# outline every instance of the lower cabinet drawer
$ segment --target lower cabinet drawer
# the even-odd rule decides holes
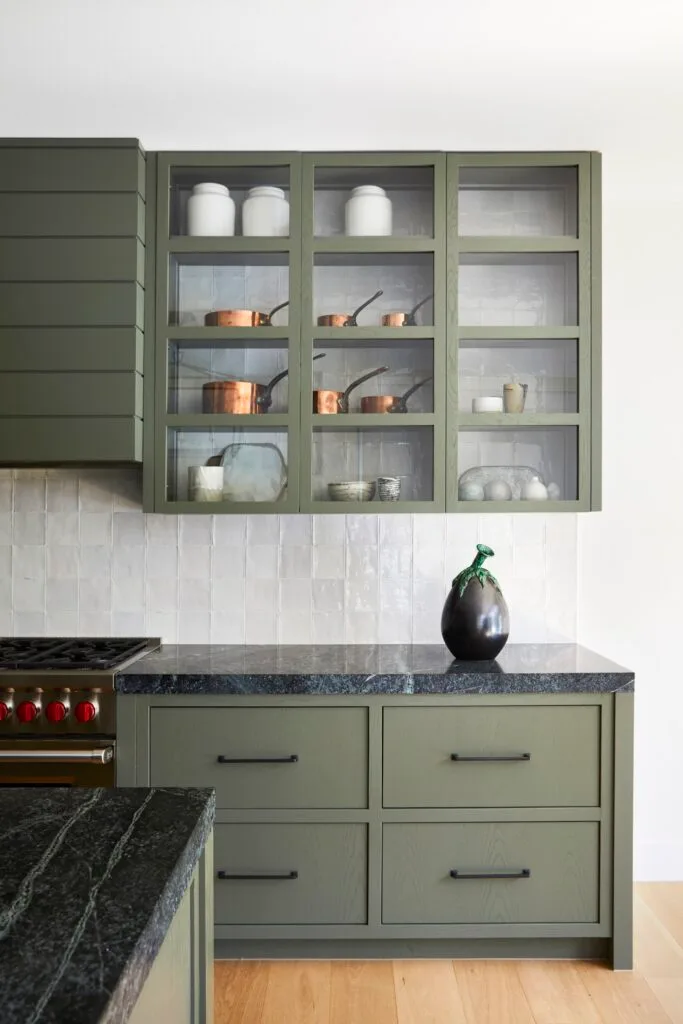
[[[216,804],[219,809],[250,808],[367,808],[368,794],[368,741],[367,708],[268,708],[174,707],[152,709],[150,769],[151,786],[210,787],[216,789]]]
[[[215,829],[215,923],[221,925],[363,924],[367,922],[367,826],[363,824],[216,824]]]
[[[458,924],[557,923],[595,923],[599,917],[599,823],[593,822],[496,823],[428,824],[387,824],[383,830],[383,872],[382,923]]]

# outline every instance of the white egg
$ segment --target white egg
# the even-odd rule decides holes
[[[525,483],[522,489],[521,496],[523,500],[536,501],[545,501],[548,497],[548,490],[538,477],[533,477],[531,480]]]
[[[462,502],[483,502],[483,488],[480,483],[461,483],[458,489],[458,496]]]
[[[485,484],[484,492],[486,500],[495,501],[506,501],[511,499],[512,494],[510,486],[503,479],[495,479]]]

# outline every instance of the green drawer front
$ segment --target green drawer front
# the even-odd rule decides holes
[[[142,461],[142,420],[131,416],[123,417],[87,416],[57,417],[25,416],[0,418],[0,464],[12,466],[26,464],[38,466],[53,463]]]
[[[478,824],[388,824],[383,828],[383,873],[382,918],[384,923],[453,924],[596,923],[599,918],[599,822],[500,823]],[[461,873],[518,873],[525,869],[530,872],[529,877],[482,879],[450,877],[452,869]]]
[[[133,370],[143,373],[143,335],[141,329],[133,327],[111,328],[87,328],[83,327],[57,328],[44,327],[36,328],[6,328],[0,328],[0,371],[32,371],[38,368],[43,372],[58,371],[124,371]]]
[[[0,193],[0,237],[60,237],[137,236],[144,242],[145,204],[141,197],[133,193],[100,194],[94,193]]]
[[[217,824],[215,830],[215,922],[221,925],[364,924],[367,920],[367,827],[362,824],[332,824],[228,825]],[[256,879],[220,879],[219,872],[235,875],[256,874]],[[283,876],[269,879],[262,876],[267,874]]]
[[[144,312],[144,290],[136,283],[101,283],[0,283],[0,326],[135,326],[142,327]]]
[[[142,377],[134,372],[126,373],[56,373],[41,372],[27,373],[11,372],[0,375],[0,409],[5,416],[67,416],[71,415],[92,416],[142,416]]]
[[[136,146],[117,148],[96,148],[92,146],[60,148],[58,139],[51,144],[41,147],[3,146],[0,150],[0,191],[17,192],[139,192],[145,196],[145,158]]]
[[[367,710],[363,708],[310,709],[306,708],[153,708],[151,712],[151,785],[215,787],[218,808],[365,808],[368,800],[368,739]],[[218,763],[219,756],[235,759],[257,759],[249,763]],[[283,758],[282,762],[264,763],[264,759]]]
[[[0,281],[9,282],[134,281],[144,283],[144,246],[138,238],[39,238],[0,238]]]
[[[383,801],[385,807],[459,807],[598,806],[600,801],[600,706],[546,707],[394,708],[384,710],[384,750]],[[453,761],[452,753],[465,757],[513,757],[530,753],[530,760]]]

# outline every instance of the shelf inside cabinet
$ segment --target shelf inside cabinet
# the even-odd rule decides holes
[[[578,339],[547,339],[534,338],[506,340],[499,339],[482,341],[469,338],[461,338],[459,343],[458,364],[458,402],[460,413],[459,422],[464,422],[463,416],[471,412],[474,399],[486,396],[502,397],[504,386],[513,381],[526,384],[527,390],[523,416],[577,413],[578,407]]]
[[[332,166],[328,164],[317,164],[314,169],[314,232],[316,236],[329,237],[344,236],[346,229],[345,208],[354,188],[361,186],[381,187],[391,205],[391,236],[386,236],[394,240],[408,236],[434,236],[434,165],[425,164],[416,166],[392,165],[383,162],[374,166],[369,164]]]
[[[577,501],[579,494],[579,424],[559,424],[545,425],[483,426],[461,423],[458,436],[458,496],[461,501],[468,496],[473,502],[486,498],[499,501],[499,483],[510,488],[512,499],[508,503],[511,509],[520,503],[522,487],[535,479],[548,489],[547,496],[554,500]]]
[[[270,416],[277,413],[287,413],[289,405],[289,347],[286,339],[264,340],[253,346],[248,338],[243,337],[232,340],[218,340],[203,346],[181,340],[169,342],[167,375],[168,385],[167,409],[170,414],[215,414],[225,412],[226,403],[237,401],[237,389],[231,389],[230,382],[252,383],[262,386],[258,394],[251,392],[252,403],[259,402],[255,409],[247,408],[256,414]],[[249,398],[247,387],[241,387],[239,391],[243,404]],[[273,386],[268,394],[266,388],[273,381]],[[282,379],[276,380],[284,372]],[[263,412],[257,412],[263,406]]]
[[[221,252],[203,254],[193,253],[172,255],[169,259],[169,303],[168,316],[170,325],[184,328],[206,326],[205,317],[216,310],[255,310],[268,314],[279,305],[289,301],[289,258],[287,254],[270,252],[238,253]],[[288,306],[274,314],[274,319],[281,328],[288,323]]]
[[[458,423],[461,428],[468,429],[490,429],[488,428],[507,430],[521,428],[564,426],[578,426],[581,418],[575,413],[559,413],[555,414],[526,412],[518,414],[503,413],[482,413],[462,412],[458,413]]]
[[[288,253],[291,248],[291,241],[289,237],[277,237],[255,236],[250,237],[236,236],[173,236],[168,243],[167,250],[173,254],[251,253]]]
[[[415,315],[419,325],[434,324],[434,303],[430,297],[434,291],[434,256],[430,253],[395,253],[371,254],[355,251],[341,254],[318,253],[313,256],[313,318],[316,325],[319,317],[333,313],[351,314],[376,292],[382,293],[366,308],[359,313],[358,320],[361,327],[380,327],[382,315],[394,312],[408,312],[424,299],[428,299]],[[343,327],[339,330],[354,330],[349,327]]]
[[[458,194],[458,222],[460,235],[484,236],[489,235],[512,236],[564,235],[576,236],[578,231],[578,168],[574,166],[468,166],[459,167]]]
[[[317,254],[335,254],[354,253],[375,254],[380,255],[384,253],[410,253],[433,252],[435,248],[435,242],[433,238],[422,236],[412,236],[403,238],[394,236],[343,236],[331,238],[316,237],[313,242],[313,251]]]
[[[209,166],[185,165],[172,167],[170,173],[170,237],[188,236],[187,204],[195,185],[209,182],[227,187],[235,206],[235,236],[225,236],[226,240],[242,237],[242,207],[250,189],[261,186],[272,186],[282,189],[288,202],[290,197],[290,168],[288,164],[277,165],[264,163],[250,165],[234,163],[217,164],[212,162]]]
[[[458,315],[460,327],[481,326],[537,327],[549,325],[566,326],[578,324],[578,262],[576,253],[533,252],[523,253],[498,253],[461,253],[458,277]]]

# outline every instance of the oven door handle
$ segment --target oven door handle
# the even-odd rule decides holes
[[[73,749],[65,748],[46,750],[38,748],[32,748],[16,750],[12,749],[0,749],[0,763],[50,763],[54,762],[67,763],[80,763],[84,762],[100,764],[108,764],[114,759],[114,746],[106,746],[89,749]]]

